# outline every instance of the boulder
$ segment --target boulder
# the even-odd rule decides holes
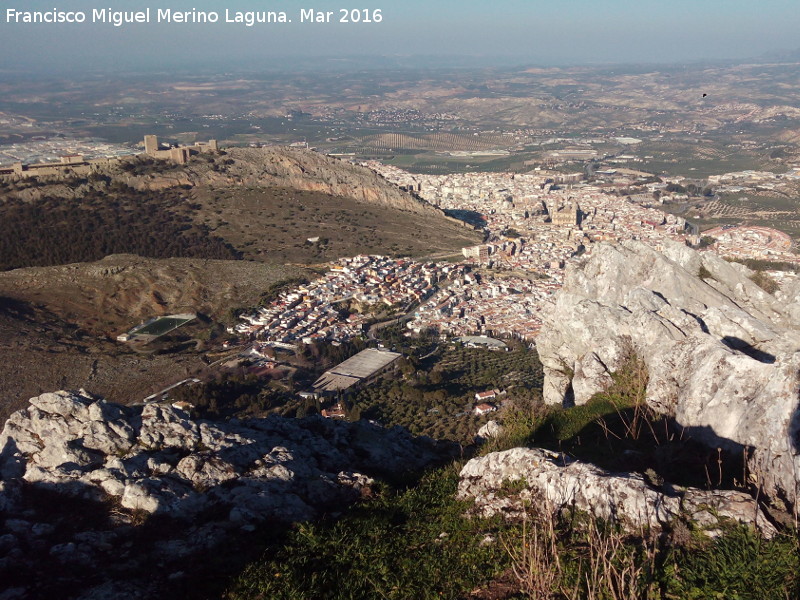
[[[156,404],[127,408],[93,398],[85,394],[61,391],[33,398],[29,407],[12,415],[0,437],[0,470],[4,477],[0,505],[13,505],[20,481],[83,498],[101,498],[106,494],[127,509],[162,514],[189,520],[212,503],[221,504],[234,515],[247,515],[246,520],[290,521],[311,517],[333,504],[355,499],[372,478],[360,471],[388,474],[420,469],[454,449],[425,438],[414,438],[400,428],[385,429],[366,422],[351,424],[318,418],[301,420],[276,417],[226,422],[197,421],[181,410]]]
[[[617,245],[599,245],[587,259],[567,269],[564,282],[544,320],[537,347],[544,369],[544,400],[550,404],[582,404],[607,387],[613,374],[633,355],[643,361],[648,371],[647,403],[657,411],[672,416],[687,435],[706,444],[749,455],[750,470],[757,475],[763,490],[773,498],[784,497],[796,503],[800,469],[800,395],[800,320],[795,306],[769,294],[750,281],[751,272],[742,265],[729,263],[711,253],[700,253],[675,242],[665,242],[662,253],[636,241]]]
[[[689,518],[713,532],[725,518],[752,525],[768,538],[775,535],[776,529],[758,508],[756,501],[746,494],[734,491],[683,489],[655,489],[642,476],[634,473],[610,473],[588,463],[575,460],[564,454],[536,448],[515,448],[471,460],[461,469],[458,490],[458,498],[475,500],[473,512],[483,517],[499,515],[509,518],[522,518],[530,509],[552,514],[564,508],[575,509],[635,530],[643,527],[662,528],[678,517]]]
[[[146,404],[141,414],[141,426],[139,432],[138,441],[147,448],[159,449],[172,448],[194,450],[200,441],[200,436],[197,424],[188,418],[184,412],[171,406],[164,406],[154,403]]]
[[[455,456],[457,446],[414,437],[400,428],[386,429],[367,422],[349,423],[314,417],[299,419],[270,418],[226,421],[194,420],[187,412],[156,404],[126,408],[78,392],[62,391],[35,397],[27,408],[12,414],[0,436],[0,510],[5,511],[0,534],[0,550],[5,550],[0,571],[44,572],[52,565],[59,565],[66,581],[93,573],[87,598],[119,597],[116,578],[126,579],[157,563],[159,584],[134,596],[146,598],[163,597],[157,590],[166,576],[198,562],[208,552],[259,528],[260,524],[290,523],[336,512],[369,492],[374,476],[418,471],[445,457]],[[105,585],[94,579],[98,569],[111,578]],[[145,524],[147,535],[134,535],[138,524]],[[95,502],[75,511],[82,500]],[[65,497],[63,508],[57,496]]]
[[[475,438],[476,442],[480,443],[491,439],[495,439],[502,435],[504,428],[501,424],[494,420],[488,420],[483,426],[479,428]]]

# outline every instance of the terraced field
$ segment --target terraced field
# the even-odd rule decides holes
[[[738,194],[724,195],[717,200],[708,201],[696,200],[680,205],[666,204],[662,208],[669,212],[683,216],[689,219],[703,230],[719,225],[732,224],[745,224],[773,228],[784,232],[791,236],[796,242],[800,242],[800,196],[795,198],[761,192],[743,192]]]

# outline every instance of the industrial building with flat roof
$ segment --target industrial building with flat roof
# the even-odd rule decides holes
[[[360,383],[369,383],[393,366],[401,357],[401,353],[375,349],[366,349],[327,371],[313,384],[314,391],[320,393],[331,393],[348,389]]]

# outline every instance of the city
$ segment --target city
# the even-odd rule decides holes
[[[556,185],[548,175],[472,174],[435,176],[412,174],[371,161],[366,165],[394,184],[417,191],[422,198],[447,211],[476,214],[486,237],[485,244],[464,249],[461,263],[418,263],[409,259],[364,256],[339,260],[323,278],[282,293],[280,299],[252,314],[242,315],[242,322],[230,331],[258,340],[291,348],[299,344],[325,341],[337,344],[365,334],[368,324],[380,312],[408,313],[407,328],[417,334],[431,329],[452,337],[486,335],[534,341],[541,325],[541,316],[562,284],[565,268],[576,260],[590,256],[596,244],[638,240],[659,249],[665,239],[700,246],[701,235],[682,218],[580,182]],[[764,227],[726,226],[703,231],[702,236],[715,240],[704,249],[732,259],[766,260],[800,265],[800,257],[791,251],[792,243],[790,236]],[[768,272],[783,282],[793,279],[797,274],[778,270]],[[710,178],[712,182],[732,180],[736,173]],[[353,313],[341,308],[346,301],[357,306]]]

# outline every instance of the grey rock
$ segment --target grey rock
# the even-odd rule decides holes
[[[150,589],[146,583],[138,582],[133,582],[129,580],[120,582],[114,581],[108,581],[87,590],[78,596],[75,600],[138,600],[145,598],[153,597],[153,589]]]
[[[0,506],[8,517],[0,549],[8,547],[0,568],[35,567],[45,572],[49,561],[81,576],[90,565],[114,565],[106,573],[114,579],[126,578],[156,564],[160,570],[140,587],[131,587],[129,581],[106,581],[78,596],[86,599],[155,598],[171,586],[167,576],[195,563],[198,553],[224,549],[225,540],[267,522],[296,522],[332,512],[358,499],[374,482],[370,475],[424,468],[455,451],[455,445],[441,445],[396,428],[387,430],[368,423],[335,422],[319,417],[304,419],[268,418],[217,422],[194,419],[184,411],[156,404],[126,408],[93,398],[82,392],[59,392],[36,397],[27,408],[13,414],[0,435]],[[85,525],[66,539],[57,536],[63,530],[24,502],[29,487],[104,504],[87,506],[109,521],[76,516],[76,523]],[[165,520],[148,521],[146,541],[138,538],[134,553],[134,533],[151,514]],[[29,563],[39,556],[47,556],[43,564]]]
[[[516,448],[470,460],[462,469],[458,488],[458,498],[475,500],[474,512],[484,517],[500,515],[510,518],[521,518],[531,507],[551,514],[567,506],[636,530],[645,527],[660,528],[679,516],[685,515],[707,527],[718,526],[722,517],[753,525],[766,537],[773,537],[777,531],[750,496],[736,491],[708,491],[689,488],[679,494],[670,495],[650,487],[640,475],[633,473],[610,473],[588,463],[574,460],[563,454],[541,449]]]
[[[35,523],[31,528],[31,533],[36,537],[44,537],[52,535],[55,530],[54,526],[48,523]]]
[[[489,420],[479,429],[476,435],[476,441],[479,442],[497,438],[504,432],[504,428],[501,424],[494,420]]]
[[[233,466],[216,456],[191,455],[182,459],[175,469],[176,473],[192,483],[196,488],[207,489],[221,484],[226,481],[237,478],[239,474]]]
[[[373,482],[364,470],[387,472],[422,468],[442,456],[443,448],[427,438],[413,438],[399,427],[387,430],[368,423],[349,424],[318,418],[301,420],[276,417],[227,422],[195,421],[184,411],[156,404],[127,408],[92,398],[83,393],[59,392],[36,397],[28,408],[13,414],[2,433],[3,449],[0,453],[0,469],[14,475],[2,483],[10,498],[14,482],[23,480],[78,497],[100,499],[110,497],[124,509],[169,515],[188,520],[214,503],[222,505],[236,521],[258,522],[267,519],[290,521],[310,518],[332,504],[351,501]],[[0,489],[0,501],[6,496]]]
[[[170,406],[163,406],[152,403],[145,406],[141,415],[141,429],[139,433],[139,442],[148,448],[159,450],[167,448],[195,449],[200,439],[197,424],[186,418],[186,414]]]
[[[750,450],[750,469],[758,475],[763,491],[773,498],[783,496],[796,503],[800,470],[800,377],[800,313],[795,302],[788,304],[765,292],[749,279],[750,271],[743,266],[731,264],[711,253],[699,253],[679,243],[666,242],[661,253],[639,242],[627,242],[617,246],[599,245],[588,259],[567,269],[564,283],[544,321],[537,347],[545,371],[544,398],[547,403],[585,403],[592,395],[607,388],[611,374],[617,371],[632,352],[645,362],[649,378],[645,400],[654,409],[674,417],[688,435],[715,448],[719,447],[738,452]],[[710,276],[699,278],[701,266]]]
[[[29,521],[22,519],[15,519],[6,519],[4,524],[7,529],[14,534],[21,537],[25,537],[29,536],[32,530],[32,525]]]
[[[50,550],[50,555],[57,558],[62,557],[68,557],[74,554],[77,550],[76,544],[70,542],[53,546]]]
[[[113,531],[87,531],[85,532],[80,532],[74,536],[73,540],[83,546],[85,546],[93,550],[98,550],[106,552],[113,550],[113,543],[117,536]]]
[[[9,534],[0,535],[0,553],[5,554],[18,545],[18,539],[14,534],[9,533]]]
[[[44,413],[77,420],[83,422],[90,420],[89,407],[91,403],[91,399],[84,396],[61,391],[50,393],[46,393],[31,400],[31,405],[37,408]]]

